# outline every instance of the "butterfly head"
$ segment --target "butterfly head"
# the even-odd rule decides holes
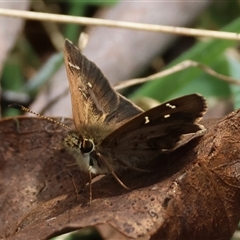
[[[85,138],[75,132],[69,132],[69,133],[64,139],[64,143],[65,147],[70,154],[76,159],[77,164],[82,171],[87,172],[91,171],[94,174],[101,174],[106,173],[109,171],[101,164],[101,160],[98,153],[96,144],[95,143],[93,139],[89,138]]]

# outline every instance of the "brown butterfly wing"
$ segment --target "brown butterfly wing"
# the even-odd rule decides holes
[[[70,89],[74,122],[77,129],[85,125],[90,125],[101,124],[106,125],[114,129],[120,126],[124,122],[142,112],[142,110],[119,94],[112,88],[108,81],[98,67],[84,56],[81,53],[69,40],[65,40],[65,49],[64,54],[65,58],[65,62]]]
[[[138,161],[144,160],[151,157],[151,153],[155,153],[168,150],[172,150],[179,146],[179,142],[183,134],[196,133],[205,129],[203,126],[197,123],[200,119],[206,110],[206,104],[205,100],[201,95],[193,94],[178,98],[162,104],[138,115],[111,133],[103,140],[101,145],[104,151],[114,151],[112,154],[122,161],[130,161],[134,158]]]

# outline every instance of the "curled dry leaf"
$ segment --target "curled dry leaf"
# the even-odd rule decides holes
[[[44,213],[46,206],[52,204],[52,208],[57,202],[61,202],[66,198],[75,190],[69,172],[74,178],[74,179],[80,191],[87,179],[83,174],[79,174],[79,170],[73,168],[67,169],[66,166],[74,162],[68,161],[68,156],[63,152],[61,147],[62,135],[65,129],[49,122],[43,119],[33,118],[15,118],[1,121],[0,128],[0,137],[1,141],[0,152],[0,206],[1,210],[0,227],[0,238],[13,235],[17,228],[19,223],[25,219],[35,208],[43,210],[43,214],[46,218],[51,218],[51,212]],[[32,237],[35,233],[30,232]],[[77,172],[77,178],[75,175]]]
[[[79,190],[84,189],[77,198],[71,179],[66,169],[66,162],[71,162],[72,158],[61,150],[61,140],[67,131],[42,119],[28,118],[8,119],[0,123],[0,138],[3,139],[0,150],[0,160],[1,172],[0,176],[1,190],[0,204],[1,208],[1,237],[11,239],[26,239],[30,236],[34,239],[41,239],[88,226],[94,226],[99,229],[105,239],[110,239],[106,232],[119,234],[124,239],[224,239],[229,239],[232,235],[240,218],[239,202],[240,198],[239,188],[240,184],[240,163],[239,159],[240,151],[240,111],[229,115],[221,121],[209,122],[204,123],[208,131],[204,136],[193,140],[186,145],[169,154],[162,155],[154,162],[156,171],[151,173],[128,171],[120,174],[121,179],[131,190],[123,189],[110,175],[99,179],[93,183],[93,204],[89,206],[88,185],[83,189],[87,179],[80,171],[76,171],[73,177]]]

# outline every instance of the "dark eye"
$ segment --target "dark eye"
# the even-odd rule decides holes
[[[80,149],[82,153],[90,153],[92,151],[94,147],[94,142],[93,144],[92,140],[87,139],[83,139],[83,140],[81,144]]]

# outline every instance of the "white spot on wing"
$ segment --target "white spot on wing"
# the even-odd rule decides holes
[[[166,106],[172,109],[175,109],[177,107],[174,105],[169,104],[171,103],[166,103]]]
[[[68,65],[72,68],[74,68],[78,70],[81,68],[79,66],[72,64],[69,60]]]
[[[92,88],[92,84],[89,82],[86,84],[91,88]]]
[[[166,114],[168,115],[164,115],[164,118],[169,118],[170,116],[170,114]]]
[[[145,116],[145,124],[148,124],[150,121],[148,116]]]

